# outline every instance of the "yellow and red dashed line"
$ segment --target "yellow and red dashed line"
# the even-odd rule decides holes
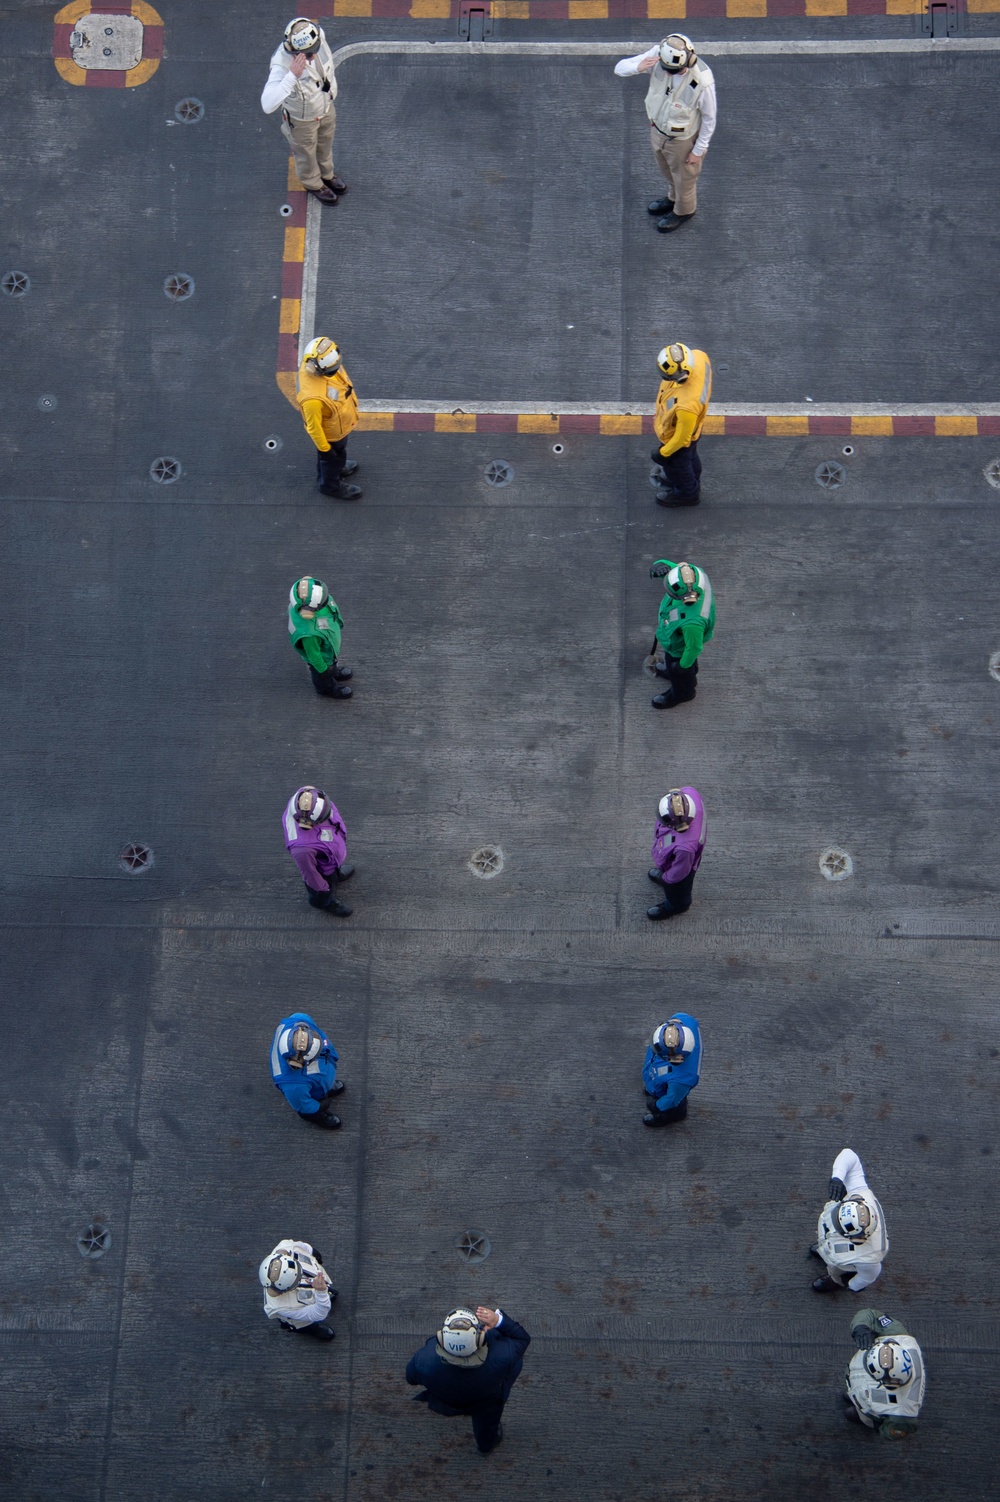
[[[928,436],[947,437],[1000,436],[1000,415],[896,414],[777,415],[761,412],[711,413],[706,420],[703,436],[758,437],[805,437],[809,436],[876,437]],[[551,435],[626,436],[653,435],[653,414],[571,413],[424,411],[365,410],[362,404],[358,429],[372,431],[457,433],[521,433]]]
[[[728,18],[754,19],[758,18],[833,17],[852,15],[915,15],[927,13],[927,0],[491,0],[489,8],[492,19],[551,21],[662,20],[688,20]],[[435,19],[458,19],[469,7],[469,0],[333,0],[333,17]],[[957,8],[972,13],[994,13],[1000,11],[1000,0],[958,0]]]
[[[156,71],[163,54],[163,21],[154,8],[143,0],[81,0],[73,0],[57,12],[54,21],[53,56],[55,67],[64,81],[77,86],[108,88],[127,88],[144,84]],[[132,16],[142,23],[142,57],[136,66],[126,70],[83,68],[73,59],[71,41],[77,22],[87,14]]]

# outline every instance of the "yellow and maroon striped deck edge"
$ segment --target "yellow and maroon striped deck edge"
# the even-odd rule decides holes
[[[764,437],[804,437],[817,435],[851,437],[883,437],[922,436],[955,437],[1000,436],[1000,415],[904,414],[773,415],[763,412],[733,414],[711,413],[706,420],[703,436]],[[653,435],[653,414],[545,413],[468,413],[458,412],[366,411],[362,403],[359,429],[370,431],[458,433],[520,433],[550,435],[627,436]]]
[[[763,437],[900,437],[907,436],[967,437],[1000,436],[1000,413],[981,414],[856,412],[775,414],[763,408],[759,411],[711,412],[706,420],[704,436]],[[653,436],[652,407],[632,413],[502,411],[465,412],[458,408],[438,411],[389,410],[365,408],[362,401],[359,431],[461,433],[516,433],[550,435],[625,436]],[[307,195],[298,180],[292,158],[288,159],[287,200],[292,212],[285,220],[276,381],[284,396],[294,405],[306,238]]]
[[[492,0],[489,11],[494,19],[553,21],[660,20],[692,20],[712,18],[756,19],[861,15],[894,16],[917,15],[927,12],[927,0]],[[462,0],[333,0],[334,18],[402,18],[430,20],[458,19],[463,8]],[[958,0],[958,9],[979,14],[1000,12],[1000,0]]]

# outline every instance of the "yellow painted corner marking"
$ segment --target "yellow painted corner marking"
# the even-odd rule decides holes
[[[357,426],[360,431],[393,431],[395,423],[395,414],[382,412],[366,412],[362,410],[359,414],[359,418]]]
[[[703,435],[724,435],[726,430],[726,419],[724,415],[710,413],[706,416],[702,430]]]
[[[409,12],[410,18],[421,19],[441,19],[450,17],[451,11],[451,5],[450,0],[412,0]]]
[[[284,234],[284,244],[283,261],[300,262],[304,261],[305,240],[306,232],[304,227],[286,227]]]
[[[86,83],[86,71],[71,59],[63,57],[55,57],[54,62],[58,74],[68,83],[83,87]]]
[[[476,415],[463,413],[436,413],[434,417],[434,432],[476,432]]]
[[[333,13],[335,17],[370,17],[372,13],[372,0],[334,0]]]
[[[131,14],[147,26],[163,26],[163,20],[154,8],[143,0],[131,0]]]
[[[647,18],[652,19],[673,19],[686,17],[686,0],[647,0]]]
[[[492,18],[499,19],[526,20],[530,17],[529,0],[491,0],[490,13]]]
[[[517,433],[559,433],[559,415],[543,414],[519,414],[517,418]]]
[[[806,0],[806,15],[820,17],[843,16],[848,14],[847,0]]]
[[[921,0],[886,0],[886,15],[903,15],[918,14],[925,11],[926,7]]]
[[[891,416],[857,415],[851,417],[851,436],[893,436],[893,420]]]
[[[300,310],[301,306],[300,299],[290,298],[282,298],[280,304],[279,333],[297,333],[300,325]]]
[[[608,20],[608,5],[607,0],[569,0],[568,7],[568,20]]]
[[[935,436],[976,436],[978,432],[978,419],[974,416],[950,415],[940,415],[935,417]]]
[[[125,87],[134,87],[145,83],[156,72],[160,62],[159,58],[142,59],[135,67],[126,71],[125,80]]]
[[[294,163],[294,158],[290,157],[288,160],[288,167],[286,187],[288,192],[300,191],[304,192],[305,190],[298,178]]]
[[[762,18],[767,16],[767,0],[727,0],[726,7],[726,17]]]
[[[277,371],[276,376],[276,381],[283,395],[293,406],[297,406],[296,395],[296,373],[291,371]]]
[[[623,434],[642,434],[642,416],[630,414],[605,414],[600,416],[599,427],[600,434],[611,436]]]
[[[93,11],[93,4],[88,0],[72,0],[72,2],[63,7],[56,13],[53,21],[57,24],[73,24],[84,15]]]
[[[1000,11],[1000,0],[967,0],[967,10],[971,13],[995,13]]]
[[[789,416],[766,416],[766,432],[768,436],[787,436],[806,435],[809,431],[809,417],[804,415],[793,415]]]

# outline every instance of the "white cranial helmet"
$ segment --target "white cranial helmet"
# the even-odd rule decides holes
[[[839,1229],[848,1238],[853,1241],[865,1240],[875,1228],[875,1217],[868,1203],[860,1196],[853,1196],[843,1200],[837,1207],[834,1214]]]
[[[467,1309],[459,1308],[448,1315],[437,1337],[440,1344],[448,1354],[458,1357],[466,1357],[474,1355],[485,1339],[485,1332],[475,1313]]]
[[[263,1286],[277,1292],[286,1292],[297,1286],[302,1274],[301,1266],[296,1255],[287,1253],[274,1253],[262,1262],[259,1269],[259,1280]]]
[[[895,1340],[887,1339],[869,1348],[865,1354],[864,1363],[868,1372],[883,1387],[898,1387],[906,1385],[911,1379],[913,1374],[913,1364],[909,1352]]]

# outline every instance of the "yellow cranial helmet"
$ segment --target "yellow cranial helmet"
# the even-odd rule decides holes
[[[693,358],[691,349],[683,343],[674,343],[666,346],[658,353],[657,364],[664,379],[679,383],[686,381],[691,375]]]
[[[319,337],[312,340],[306,348],[304,358],[315,372],[326,375],[333,374],[342,365],[342,357],[338,347],[332,339],[325,337]]]

